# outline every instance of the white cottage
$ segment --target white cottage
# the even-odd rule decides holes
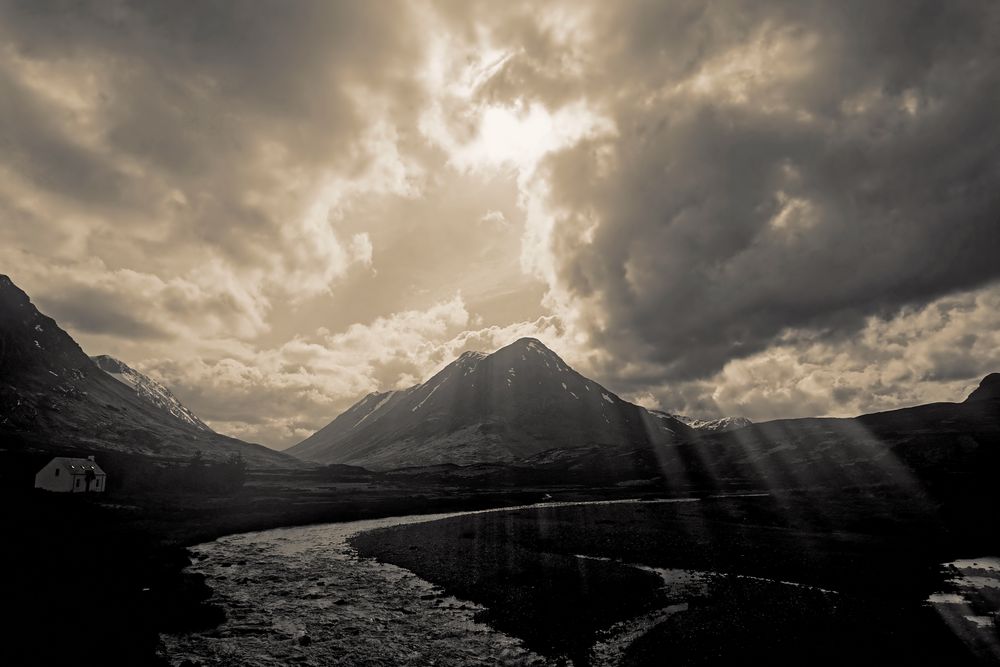
[[[106,488],[107,475],[95,461],[94,456],[86,458],[55,457],[35,475],[35,488],[56,492],[80,493],[85,492],[104,492]]]

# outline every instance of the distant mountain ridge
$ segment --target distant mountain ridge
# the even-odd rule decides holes
[[[982,480],[1000,469],[1000,374],[990,374],[963,403],[936,403],[843,419],[825,418],[786,419],[755,424],[742,417],[699,420],[635,406],[579,374],[536,339],[522,339],[491,354],[468,351],[424,383],[404,390],[369,394],[322,429],[288,451],[309,461],[358,465],[399,475],[465,483],[518,485],[555,482],[607,484],[659,479],[674,492],[787,488],[837,488],[890,485],[904,489],[927,485],[939,489],[965,484],[966,479]]]
[[[324,463],[344,463],[381,469],[408,466],[509,462],[533,456],[548,450],[591,446],[626,447],[668,442],[692,429],[670,416],[657,416],[625,400],[570,368],[561,358],[534,338],[523,338],[491,354],[468,351],[425,382],[405,390],[370,394],[304,441],[285,451],[301,458]]]
[[[132,368],[122,361],[109,355],[97,355],[90,358],[98,367],[112,377],[130,387],[138,397],[160,408],[179,420],[204,431],[213,430],[199,418],[188,408],[181,403],[168,388],[146,375]]]
[[[713,431],[690,429],[665,442],[637,441],[628,447],[590,446],[552,449],[505,464],[447,465],[407,468],[385,474],[450,483],[517,486],[553,483],[600,484],[659,483],[676,494],[794,489],[808,491],[857,488],[880,489],[879,493],[930,494],[964,493],[985,489],[996,496],[996,479],[1000,468],[1000,375],[992,374],[962,402],[934,403],[847,418],[801,418],[763,422],[729,430]],[[655,419],[669,419],[667,413],[650,413]]]
[[[672,418],[682,422],[694,429],[698,431],[707,432],[719,432],[732,430],[752,425],[753,423],[749,418],[740,416],[729,416],[716,419],[706,420],[683,415],[669,413],[657,410],[650,410],[652,413]]]
[[[254,466],[301,467],[300,462],[282,453],[215,433],[184,421],[160,407],[138,396],[134,389],[99,368],[55,321],[37,310],[27,295],[5,275],[0,276],[0,449],[51,451],[80,451],[103,450],[168,459],[188,459],[198,451],[207,459],[220,459],[238,453]]]

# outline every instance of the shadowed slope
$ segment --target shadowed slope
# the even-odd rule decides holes
[[[637,447],[669,442],[691,429],[669,417],[653,417],[646,410],[625,401],[571,369],[561,358],[535,339],[523,338],[491,354],[466,352],[427,381],[405,391],[371,394],[312,436],[287,451],[298,457],[328,463],[346,463],[382,468],[449,463],[460,464],[513,461],[551,450],[598,445],[608,447]]]
[[[0,275],[0,433],[5,448],[22,451],[30,449],[59,451],[106,450],[176,459],[187,458],[200,451],[208,459],[240,454],[254,466],[300,466],[301,462],[260,445],[250,444],[184,423],[160,408],[139,398],[131,388],[98,368],[73,339],[51,319],[38,311],[25,293],[6,276]]]
[[[119,359],[106,355],[99,355],[90,357],[99,368],[131,388],[138,397],[162,409],[169,414],[183,422],[204,431],[212,431],[209,427],[188,408],[182,404],[170,390],[159,382],[132,368]]]

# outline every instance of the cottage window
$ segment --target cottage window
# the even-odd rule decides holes
[[[61,469],[57,468],[55,470],[55,476],[59,476],[60,472],[60,470]]]
[[[76,487],[79,487],[80,485],[80,479],[76,479],[75,484]]]

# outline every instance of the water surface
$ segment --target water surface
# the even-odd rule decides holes
[[[554,502],[538,505],[467,512],[409,516],[277,529],[229,536],[191,548],[196,562],[188,571],[203,573],[214,592],[211,602],[225,608],[228,621],[208,632],[164,636],[161,654],[176,666],[187,659],[206,665],[473,665],[548,665],[554,662],[527,649],[521,641],[473,619],[484,607],[443,594],[440,589],[402,568],[359,557],[347,539],[362,531],[484,512],[594,504],[632,503],[637,500]],[[653,502],[696,502],[686,498],[658,500]]]
[[[363,531],[471,514],[551,507],[640,502],[632,500],[557,502],[512,508],[398,517],[277,529],[229,536],[191,548],[196,562],[188,570],[204,574],[214,593],[212,602],[226,609],[227,621],[211,631],[164,637],[161,654],[176,666],[187,659],[203,665],[533,665],[559,664],[526,648],[522,641],[474,620],[481,606],[446,595],[442,590],[405,569],[359,557],[348,539]],[[621,563],[658,574],[669,605],[622,622],[601,632],[591,654],[595,665],[617,665],[632,642],[653,627],[688,609],[688,601],[704,595],[722,572],[653,568],[641,564]],[[788,581],[766,580],[778,584],[813,589],[824,594],[836,593]],[[695,497],[641,502],[672,503],[699,501]],[[739,575],[737,579],[764,579]]]

